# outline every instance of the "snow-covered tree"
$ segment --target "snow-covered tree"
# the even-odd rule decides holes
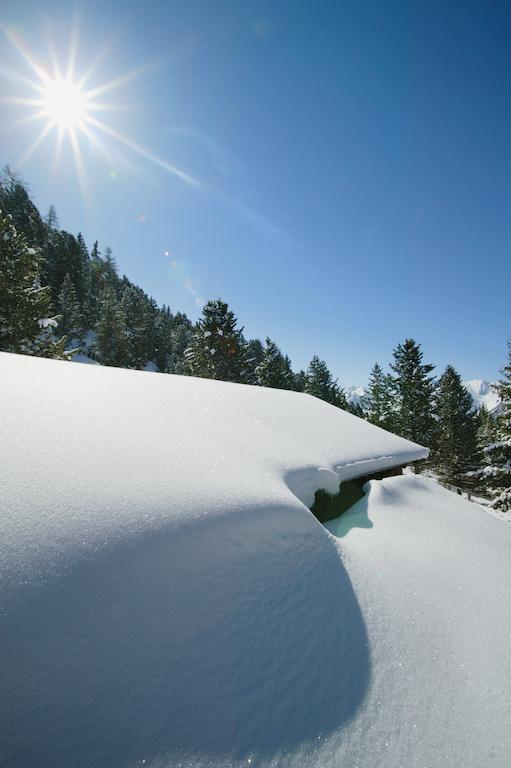
[[[292,389],[293,375],[288,357],[284,357],[275,343],[270,338],[266,338],[265,346],[262,359],[256,369],[257,385],[281,389]]]
[[[391,367],[395,374],[394,379],[396,390],[396,432],[406,438],[430,448],[434,439],[435,429],[435,421],[433,417],[433,396],[435,387],[434,378],[429,375],[435,366],[423,363],[423,354],[420,347],[413,339],[407,339],[403,344],[399,344],[394,351],[394,360]]]
[[[347,409],[347,402],[344,393],[339,386],[338,381],[334,380],[325,361],[321,360],[318,356],[313,356],[306,373],[305,392],[338,407]]]
[[[472,398],[463,385],[459,375],[452,366],[448,365],[438,382],[435,395],[435,416],[437,420],[437,432],[432,462],[439,475],[441,482],[467,489],[473,488],[475,483],[473,475],[478,463],[477,428],[478,424],[477,417],[474,413]]]
[[[394,431],[396,424],[396,390],[393,378],[388,374],[386,374],[377,362],[371,370],[367,394],[364,395],[362,402],[362,409],[365,414],[368,421],[380,427],[390,431]]]
[[[498,382],[497,389],[502,401],[501,406],[502,410],[496,421],[496,432],[495,439],[484,448],[485,464],[481,473],[482,479],[492,498],[492,506],[507,512],[511,510],[511,340],[508,345],[509,350],[508,357],[508,362],[502,370],[503,378]]]
[[[18,233],[12,222],[12,215],[0,212],[0,349],[6,351],[67,359],[64,349],[65,339],[56,340],[53,335],[53,331],[58,325],[58,317],[51,317],[50,292],[48,287],[41,286],[41,254],[39,248],[30,246],[25,237]]]
[[[191,342],[185,353],[188,364],[188,372],[192,375],[219,380],[239,382],[243,380],[246,357],[246,349],[242,334],[242,329],[237,329],[237,319],[226,303],[219,299],[206,302],[203,309],[202,316],[197,323]]]

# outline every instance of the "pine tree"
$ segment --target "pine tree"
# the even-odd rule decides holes
[[[58,326],[58,317],[51,317],[49,287],[41,287],[41,254],[39,248],[30,247],[23,235],[18,233],[12,222],[11,214],[4,215],[0,210],[0,350],[66,359],[64,350],[65,338],[57,340],[53,337],[53,329]]]
[[[314,356],[309,365],[306,375],[305,392],[338,407],[347,408],[347,402],[344,393],[340,388],[337,381],[333,379],[325,361],[320,360],[318,356]]]
[[[59,325],[62,331],[69,340],[81,338],[83,331],[83,318],[81,314],[80,307],[74,286],[68,273],[66,274],[61,290],[58,296],[57,306],[61,319]]]
[[[55,209],[53,205],[50,205],[48,212],[44,220],[44,222],[49,229],[58,229],[59,223],[58,217]]]
[[[246,355],[245,370],[243,379],[243,383],[254,385],[258,385],[258,380],[256,371],[263,359],[264,353],[264,349],[263,345],[259,339],[250,339],[246,344]]]
[[[126,327],[126,361],[128,367],[140,369],[150,360],[154,357],[155,335],[155,325],[152,305],[143,291],[131,284],[128,280],[124,279],[125,286],[121,297],[121,307]]]
[[[481,473],[483,480],[492,498],[492,506],[506,512],[511,510],[511,340],[508,344],[508,364],[502,369],[503,379],[497,384],[497,391],[501,398],[501,411],[496,421],[496,436],[484,449],[486,463]]]
[[[24,235],[31,246],[43,248],[46,238],[47,229],[36,207],[30,199],[27,187],[13,171],[7,166],[0,181],[0,207],[5,215],[10,214],[12,218],[12,223],[19,235]]]
[[[246,350],[242,336],[242,329],[237,329],[237,320],[227,304],[220,300],[208,301],[203,308],[202,316],[197,323],[190,345],[186,351],[188,370],[191,375],[207,378],[238,382],[242,381],[244,372],[246,357]]]
[[[292,390],[299,392],[305,392],[306,383],[307,375],[303,369],[293,374]]]
[[[468,490],[474,488],[475,482],[472,474],[477,469],[478,458],[477,435],[477,417],[473,412],[472,398],[463,385],[459,375],[452,366],[448,365],[439,380],[435,395],[435,414],[437,421],[437,435],[432,462],[442,482]]]
[[[371,371],[369,382],[368,390],[362,401],[362,409],[369,422],[389,431],[394,431],[396,424],[396,392],[393,378],[389,374],[385,374],[379,363],[375,363]]]
[[[120,367],[125,367],[127,362],[127,346],[125,322],[121,306],[113,288],[109,286],[102,290],[100,297],[100,312],[96,327],[96,347],[98,360],[101,364]]]
[[[276,344],[270,339],[266,337],[266,345],[263,351],[263,357],[256,369],[257,385],[280,389],[292,389],[293,375],[290,364],[289,358],[283,356]]]
[[[394,362],[390,365],[395,374],[394,380],[397,394],[396,403],[396,432],[405,438],[429,447],[433,444],[435,433],[435,421],[433,417],[433,408],[434,378],[429,376],[435,366],[423,363],[423,354],[420,347],[413,339],[407,339],[403,344],[399,344],[394,351]]]

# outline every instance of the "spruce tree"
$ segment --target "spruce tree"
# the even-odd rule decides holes
[[[126,328],[126,362],[128,367],[140,369],[150,360],[154,357],[154,345],[155,327],[152,307],[150,301],[141,289],[134,286],[126,278],[121,300],[121,308]]]
[[[266,338],[265,347],[263,351],[263,357],[256,370],[257,385],[280,389],[292,389],[293,375],[288,356],[284,357],[275,343],[270,338]]]
[[[472,398],[463,385],[459,375],[452,366],[448,365],[439,380],[435,396],[435,414],[437,421],[437,434],[432,462],[442,482],[469,490],[474,488],[475,482],[472,474],[477,468],[478,458],[477,435],[477,417],[473,412]]]
[[[75,289],[69,274],[66,274],[61,290],[58,296],[57,304],[60,317],[59,327],[69,340],[76,339],[80,339],[83,333],[83,318],[81,314],[80,308]]]
[[[386,374],[378,363],[375,363],[371,371],[370,376],[368,390],[362,401],[362,409],[366,416],[368,421],[380,427],[389,431],[394,431],[396,424],[396,392],[394,382],[392,376]]]
[[[394,360],[391,367],[395,374],[394,381],[396,389],[396,432],[402,436],[410,440],[431,448],[435,435],[435,421],[433,417],[433,396],[435,387],[434,378],[429,376],[435,366],[423,363],[423,354],[420,347],[413,339],[407,339],[403,344],[399,344],[394,351]]]
[[[263,345],[259,339],[250,339],[246,344],[246,355],[245,370],[243,382],[249,384],[254,385],[258,385],[258,379],[256,371],[263,359],[264,353],[264,349]]]
[[[508,344],[508,363],[502,370],[503,377],[497,385],[497,391],[501,398],[501,411],[496,420],[496,437],[484,448],[485,460],[485,465],[481,473],[485,485],[492,499],[492,506],[506,512],[511,511],[511,340]]]
[[[305,392],[338,407],[347,408],[347,402],[344,393],[340,388],[337,381],[333,379],[325,361],[321,360],[318,356],[313,356],[306,373]]]
[[[292,387],[293,390],[299,392],[305,392],[306,383],[307,375],[305,371],[303,369],[293,374],[293,378]]]
[[[191,375],[227,381],[242,382],[245,370],[246,350],[242,335],[242,329],[237,329],[237,319],[226,303],[219,299],[206,302],[203,309],[202,316],[197,323],[189,346],[185,353],[188,365],[188,371]]]
[[[4,215],[0,210],[0,348],[4,351],[67,359],[64,349],[65,339],[56,340],[53,336],[53,329],[58,327],[58,317],[51,317],[50,288],[41,286],[41,253],[39,248],[30,246],[24,236],[17,231],[12,222],[11,214]]]
[[[112,286],[105,287],[100,296],[100,306],[99,317],[95,328],[96,334],[96,340],[95,344],[97,357],[101,364],[110,366],[125,367],[127,362],[127,345],[125,321],[121,306],[117,299],[116,294]]]

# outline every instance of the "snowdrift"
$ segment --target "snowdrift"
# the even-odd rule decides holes
[[[502,644],[511,628],[505,593],[511,572],[507,525],[426,481],[408,476],[371,484],[370,493],[342,521],[346,528],[330,535],[307,510],[318,487],[335,490],[340,480],[426,456],[427,451],[306,395],[196,379],[86,366],[1,354],[0,525],[1,529],[0,720],[1,762],[11,766],[88,766],[382,766],[467,765],[508,765],[511,743],[506,727],[510,685],[509,662]]]

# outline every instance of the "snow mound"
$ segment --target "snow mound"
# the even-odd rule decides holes
[[[370,496],[359,503],[341,540],[327,532],[305,507],[319,487],[334,489],[339,480],[426,456],[428,451],[304,394],[203,380],[0,354],[1,400],[0,589],[0,727],[3,762],[13,768],[95,768],[253,765],[290,767],[463,765],[478,768],[486,762],[502,767],[511,747],[504,725],[509,709],[509,653],[501,643],[511,629],[504,592],[510,576],[508,527],[442,489],[413,476],[371,485]]]
[[[495,382],[492,383],[486,380],[475,379],[463,382],[463,386],[467,389],[473,400],[475,410],[480,410],[484,406],[488,412],[493,413],[498,412],[501,401],[500,397],[494,389]]]
[[[359,602],[371,649],[372,681],[363,705],[356,718],[359,730],[371,744],[358,764],[386,766],[508,766],[511,755],[511,734],[508,717],[511,700],[511,679],[509,579],[511,575],[511,530],[480,508],[424,477],[408,475],[367,483],[367,496],[339,519],[325,526],[338,537],[339,550]],[[360,747],[351,728],[339,741],[334,737],[325,764],[337,754],[358,756]]]

